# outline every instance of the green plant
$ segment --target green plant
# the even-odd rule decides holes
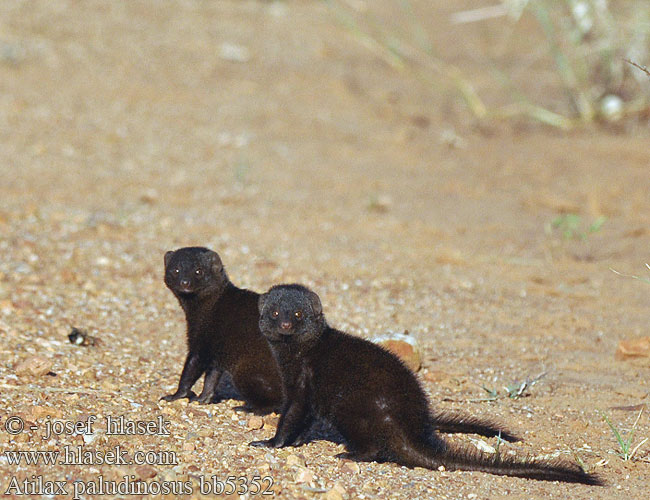
[[[571,453],[572,453],[576,462],[581,468],[584,472],[589,472],[587,465],[585,463],[579,455],[575,450],[571,449]]]
[[[636,452],[644,443],[648,441],[648,438],[645,438],[638,443],[633,449],[632,446],[635,431],[640,418],[643,412],[643,407],[639,413],[632,428],[628,433],[627,438],[623,438],[619,430],[611,421],[605,413],[601,412],[601,416],[611,429],[619,445],[621,451],[617,454],[625,461],[631,460]]]
[[[500,393],[497,389],[491,389],[483,385],[479,386],[488,394],[488,397],[479,399],[471,400],[473,402],[495,401],[503,398],[518,399],[527,395],[527,389],[529,389],[548,373],[544,372],[533,378],[527,378],[522,382],[517,381],[503,387],[505,391],[504,393]]]
[[[501,457],[501,444],[506,442],[502,439],[501,435],[501,431],[500,430],[497,436],[497,440],[495,450],[495,454],[498,459],[502,458]]]
[[[244,158],[239,158],[234,167],[233,172],[235,180],[238,184],[242,185],[246,185],[249,174],[251,167],[249,162]]]
[[[550,224],[550,228],[555,229],[559,229],[565,239],[578,239],[583,240],[587,238],[587,236],[600,230],[607,219],[605,216],[600,216],[593,221],[586,229],[583,229],[584,223],[583,225],[582,217],[576,214],[568,213],[570,214],[563,214],[555,218]]]

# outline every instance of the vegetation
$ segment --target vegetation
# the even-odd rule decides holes
[[[497,18],[503,25],[502,36],[506,38],[523,19],[533,19],[540,29],[546,55],[552,62],[563,99],[552,106],[536,103],[515,82],[515,78],[484,54],[476,54],[489,65],[496,82],[510,98],[510,102],[497,107],[489,105],[481,96],[477,84],[458,66],[446,62],[436,53],[426,29],[420,21],[410,0],[399,0],[401,25],[388,25],[371,12],[370,2],[346,0],[325,0],[336,19],[349,29],[360,42],[397,69],[409,71],[416,77],[435,87],[441,79],[451,83],[476,119],[524,117],[562,129],[598,122],[613,122],[650,110],[650,81],[647,69],[641,63],[650,56],[650,1],[613,2],[605,0],[502,0],[500,5],[456,13],[451,19],[451,23],[477,23],[489,18]],[[532,71],[526,75],[532,80],[537,76]]]
[[[644,443],[648,441],[648,438],[645,438],[639,442],[636,446],[632,447],[635,431],[640,418],[643,412],[643,409],[641,409],[632,428],[628,433],[626,438],[624,438],[619,430],[603,412],[601,415],[612,431],[619,445],[620,452],[617,454],[625,461],[631,460],[637,451]]]
[[[558,215],[550,224],[550,232],[554,229],[560,230],[564,239],[575,239],[584,240],[591,234],[599,231],[607,219],[605,216],[598,217],[585,228],[584,227],[585,224],[581,216],[573,213]]]

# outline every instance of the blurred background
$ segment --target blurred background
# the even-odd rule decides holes
[[[549,417],[559,412],[593,424],[592,445],[604,454],[611,436],[594,408],[637,403],[647,397],[647,360],[613,361],[619,341],[647,336],[650,229],[650,74],[650,3],[644,0],[458,0],[196,0],[107,2],[67,0],[21,1],[0,2],[0,331],[8,370],[29,354],[48,352],[60,377],[50,383],[84,385],[80,375],[115,369],[113,384],[157,401],[160,384],[173,386],[184,348],[182,314],[162,282],[163,252],[185,245],[207,245],[220,253],[234,283],[261,291],[280,281],[302,281],[320,293],[331,324],[362,336],[407,330],[423,345],[425,369],[436,371],[435,397],[476,398],[483,383],[496,387],[548,370],[536,410]],[[70,325],[82,326],[106,341],[102,352],[80,356],[65,350]],[[552,426],[540,418],[537,438],[553,443]],[[179,357],[161,365],[160,352]]]

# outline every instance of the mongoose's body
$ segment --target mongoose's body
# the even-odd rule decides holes
[[[165,253],[165,283],[177,298],[186,315],[188,352],[177,391],[162,398],[169,401],[185,397],[203,403],[215,403],[221,401],[216,389],[223,372],[229,372],[234,386],[250,409],[259,413],[267,413],[280,407],[282,400],[281,380],[277,365],[268,344],[259,331],[258,294],[248,290],[238,288],[230,282],[219,257],[215,252],[201,247],[188,247]],[[204,372],[205,378],[202,393],[197,397],[190,389]]]
[[[461,448],[452,448],[435,430],[449,428],[457,431],[487,433],[495,428],[472,419],[467,423],[460,419],[445,422],[432,415],[427,399],[414,374],[394,355],[369,341],[346,334],[328,326],[323,316],[319,298],[315,293],[299,285],[280,285],[260,297],[260,329],[270,342],[282,372],[285,401],[276,434],[272,439],[253,443],[259,446],[279,447],[300,444],[305,431],[314,418],[322,418],[331,423],[347,441],[348,452],[343,457],[363,461],[394,462],[411,467],[437,468],[443,466],[448,469],[473,470],[536,479],[599,484],[598,478],[585,472],[576,465],[562,462],[532,461],[495,457]]]

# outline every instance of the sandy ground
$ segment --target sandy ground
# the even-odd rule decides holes
[[[252,476],[261,476],[281,498],[526,498],[643,499],[650,476],[650,443],[640,447],[632,461],[622,461],[616,441],[600,412],[627,433],[639,412],[612,408],[648,404],[649,360],[614,360],[618,341],[647,335],[650,284],[614,275],[610,269],[646,276],[650,238],[650,158],[647,122],[564,133],[529,124],[475,123],[447,83],[433,86],[405,70],[396,69],[342,25],[323,2],[187,1],[80,2],[55,1],[0,3],[0,351],[0,444],[6,450],[116,450],[173,453],[175,462],[166,466],[164,455],[149,456],[150,466],[99,464],[96,453],[87,465],[12,465],[0,455],[0,488],[6,493],[13,478],[64,482],[70,499],[76,485],[91,499],[99,481],[145,480],[158,485],[186,482],[198,497],[200,482],[233,477],[253,490]],[[183,312],[162,282],[163,252],[192,243],[218,250],[234,283],[263,292],[274,283],[300,281],[317,290],[331,325],[365,337],[409,330],[425,351],[420,377],[435,406],[502,421],[525,438],[522,443],[502,446],[519,454],[577,456],[609,484],[604,488],[537,482],[477,473],[412,470],[389,464],[343,462],[333,457],[342,447],[322,439],[301,448],[269,451],[248,447],[247,442],[273,435],[276,417],[261,422],[234,411],[235,399],[211,407],[157,401],[175,388],[185,353]],[[480,91],[495,93],[476,54],[490,45],[498,20],[473,27],[451,27],[448,15],[475,3],[434,1],[423,18],[441,55],[473,74]],[[581,216],[582,230],[602,215],[608,218],[600,230],[583,239],[565,237],[549,223],[567,211]],[[106,417],[169,423],[155,435],[107,435]],[[482,387],[498,389],[547,373],[519,399],[504,397],[488,403]],[[47,421],[86,422],[95,415],[93,435],[70,435],[67,428],[47,437]],[[537,44],[534,33],[516,33],[503,58],[516,57]],[[72,325],[86,330],[99,341],[92,346],[74,346],[66,339]],[[647,412],[638,421],[633,444],[650,435]],[[7,433],[9,417],[19,417],[26,429],[14,435]],[[548,80],[534,80],[541,90],[552,88],[552,73],[541,72]],[[377,1],[377,11],[387,16],[389,1]]]

